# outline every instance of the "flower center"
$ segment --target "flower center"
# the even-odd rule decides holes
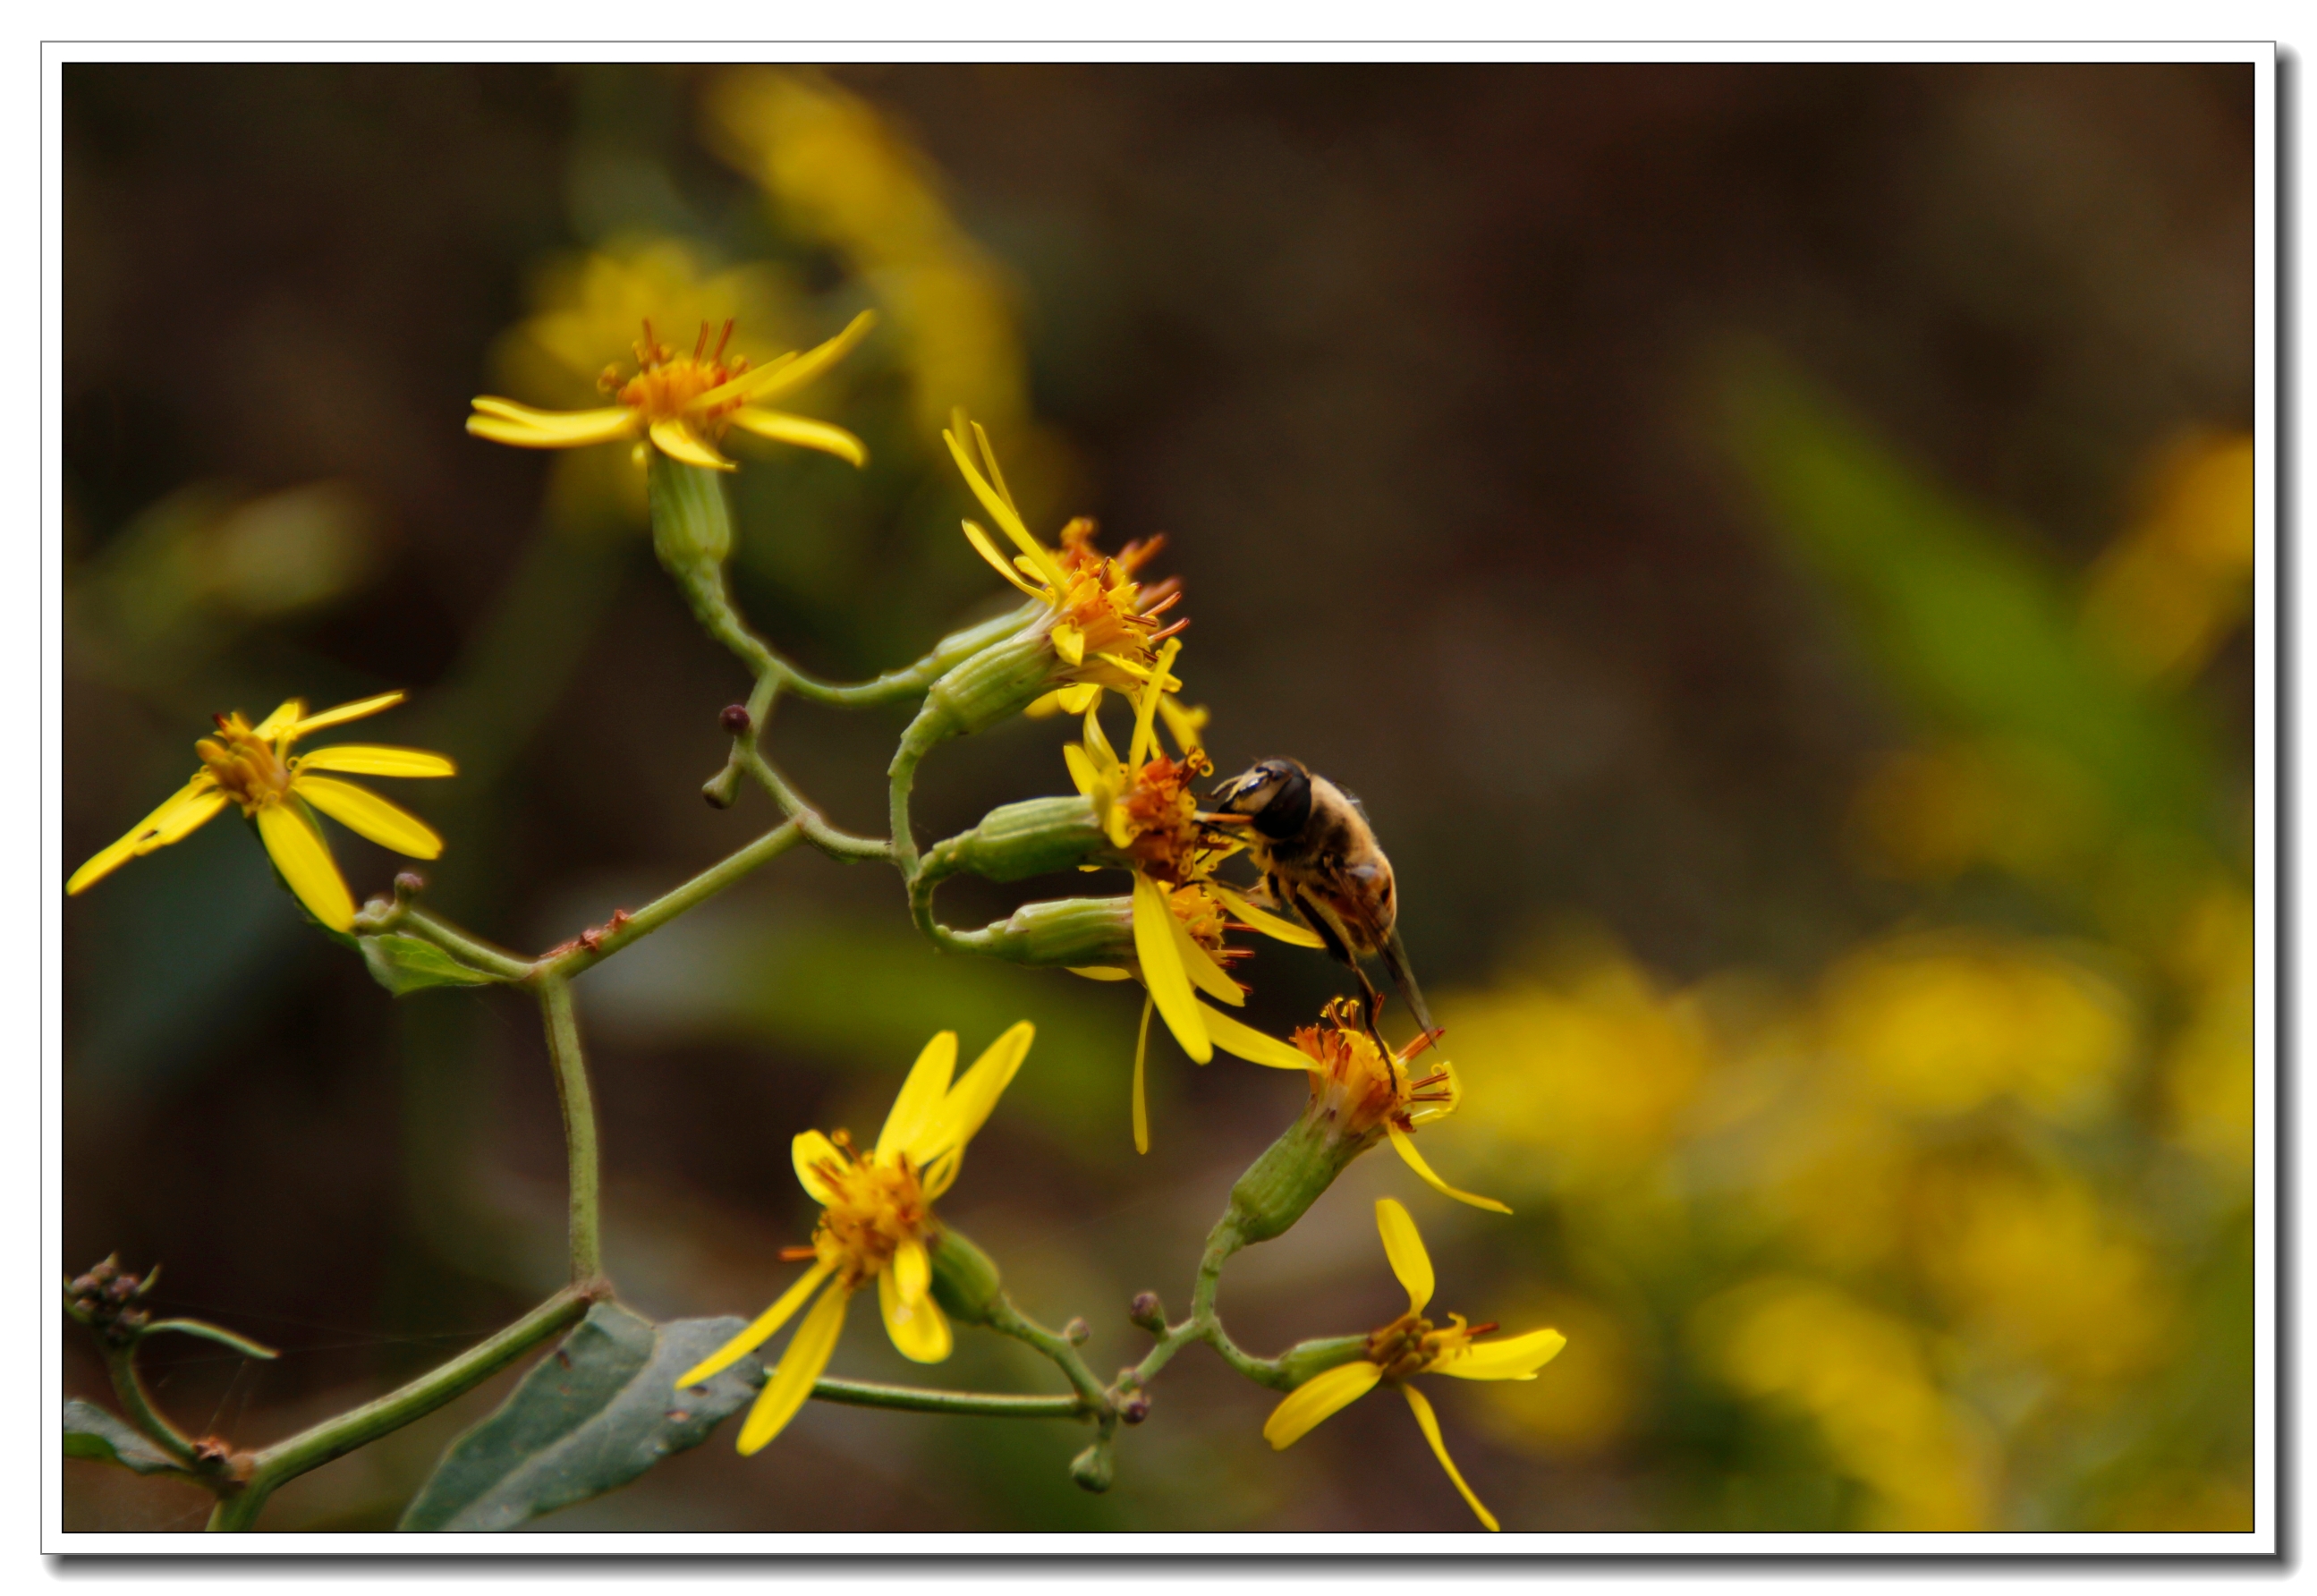
[[[273,744],[257,735],[238,713],[214,716],[219,737],[197,740],[195,749],[213,780],[247,812],[254,813],[262,807],[279,802],[288,790],[292,773]]]
[[[1407,1065],[1432,1042],[1432,1036],[1421,1036],[1399,1054],[1387,1055],[1353,1018],[1355,1006],[1345,999],[1329,1001],[1320,1025],[1299,1027],[1291,1039],[1313,1062],[1309,1077],[1313,1098],[1327,1099],[1325,1112],[1352,1134],[1380,1129],[1388,1120],[1409,1131],[1421,1119],[1436,1117],[1455,1101],[1452,1076],[1445,1068],[1419,1077]]]
[[[735,324],[728,319],[711,354],[708,347],[711,327],[704,322],[694,351],[689,355],[676,355],[670,346],[655,340],[649,320],[644,322],[644,337],[634,345],[640,370],[623,381],[616,366],[606,369],[601,385],[615,392],[619,402],[640,412],[649,423],[680,419],[713,424],[745,402],[737,399],[702,408],[696,404],[702,396],[738,377],[749,368],[747,357],[736,357],[729,367],[722,360]]]
[[[1463,1355],[1473,1340],[1498,1329],[1495,1323],[1469,1327],[1462,1315],[1451,1314],[1449,1325],[1436,1328],[1430,1320],[1410,1312],[1370,1334],[1364,1356],[1380,1368],[1385,1380],[1404,1380],[1446,1359]]]
[[[810,1251],[854,1284],[882,1272],[904,1241],[921,1239],[926,1219],[926,1204],[918,1173],[903,1154],[888,1161],[857,1152],[842,1130],[832,1136],[842,1160],[825,1160],[815,1169],[836,1196],[824,1209]]]
[[[1212,766],[1202,752],[1194,750],[1178,762],[1158,752],[1133,773],[1131,786],[1119,802],[1134,837],[1127,850],[1148,874],[1174,885],[1185,884],[1203,874],[1214,845],[1212,838],[1197,822],[1198,806],[1190,784],[1212,774]]]
[[[1079,516],[1063,527],[1059,560],[1064,580],[1053,598],[1057,617],[1084,633],[1087,653],[1127,652],[1140,659],[1149,655],[1156,643],[1187,623],[1159,629],[1157,617],[1180,599],[1179,585],[1173,578],[1144,588],[1133,576],[1163,545],[1163,536],[1131,542],[1116,557],[1105,556],[1093,545],[1096,523]]]

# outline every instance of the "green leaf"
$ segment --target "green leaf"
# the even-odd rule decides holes
[[[118,1464],[141,1475],[182,1471],[180,1465],[135,1429],[102,1408],[82,1399],[69,1399],[65,1405],[63,1418],[65,1455],[68,1457],[86,1458]]]
[[[405,934],[387,933],[359,937],[362,953],[374,978],[391,993],[398,997],[423,989],[443,986],[473,986],[495,983],[498,978],[460,962],[434,944]]]
[[[403,1516],[401,1529],[503,1530],[626,1484],[667,1457],[704,1441],[718,1423],[747,1403],[765,1377],[761,1364],[747,1358],[700,1386],[676,1390],[675,1379],[739,1332],[746,1322],[731,1316],[656,1324],[615,1304],[599,1303],[558,1349],[532,1368],[501,1407],[456,1440]]]

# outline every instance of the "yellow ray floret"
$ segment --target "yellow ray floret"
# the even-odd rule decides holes
[[[1470,1379],[1530,1379],[1566,1345],[1559,1331],[1548,1329],[1498,1340],[1481,1340],[1496,1330],[1495,1324],[1471,1326],[1458,1314],[1445,1328],[1422,1316],[1434,1291],[1434,1268],[1412,1218],[1398,1202],[1385,1197],[1375,1205],[1378,1227],[1390,1266],[1410,1296],[1409,1312],[1369,1335],[1361,1358],[1313,1375],[1276,1406],[1263,1429],[1274,1449],[1284,1449],[1339,1410],[1383,1383],[1399,1387],[1437,1461],[1483,1526],[1494,1532],[1500,1525],[1461,1475],[1448,1451],[1431,1403],[1411,1382],[1418,1375],[1436,1373]]]
[[[932,1294],[932,1251],[940,1235],[929,1205],[953,1183],[967,1147],[1025,1059],[1035,1030],[1024,1020],[1009,1028],[960,1077],[953,1078],[959,1048],[954,1032],[937,1033],[922,1050],[899,1091],[872,1150],[860,1151],[845,1133],[801,1132],[792,1142],[792,1163],[800,1183],[822,1210],[810,1245],[784,1251],[783,1257],[814,1260],[813,1267],[743,1331],[677,1379],[677,1387],[698,1385],[735,1364],[774,1335],[819,1293],[751,1408],[738,1437],[738,1450],[753,1454],[774,1438],[806,1400],[832,1356],[852,1294],[874,1281],[887,1335],[904,1356],[924,1364],[943,1361],[953,1349],[952,1329]]]
[[[433,859],[443,852],[443,839],[418,818],[360,786],[323,772],[412,778],[449,776],[457,773],[452,760],[424,750],[371,745],[336,745],[292,755],[292,744],[313,731],[383,712],[403,702],[403,693],[392,692],[343,704],[309,716],[302,699],[289,699],[253,728],[238,712],[215,716],[216,734],[194,744],[202,766],[190,782],[122,838],[85,862],[67,883],[67,894],[78,893],[128,861],[179,840],[234,802],[250,819],[283,882],[318,922],[337,932],[352,930],[354,902],[314,818],[318,811],[382,846],[413,857]]]

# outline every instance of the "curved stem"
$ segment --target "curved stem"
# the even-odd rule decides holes
[[[1085,1411],[1098,1416],[1105,1437],[1114,1428],[1117,1415],[1105,1389],[1091,1372],[1071,1341],[1022,1314],[1002,1291],[991,1305],[986,1323],[989,1328],[1024,1342],[1053,1362],[1069,1382]]]
[[[594,1297],[574,1287],[556,1294],[522,1319],[464,1353],[376,1400],[334,1417],[256,1453],[247,1482],[240,1490],[220,1500],[207,1526],[215,1531],[250,1529],[273,1492],[289,1480],[407,1425],[466,1393],[532,1348],[583,1317]]]
[[[739,756],[742,767],[759,783],[801,830],[806,839],[831,857],[845,862],[889,858],[892,850],[887,840],[852,834],[833,826],[752,746]]]
[[[603,1288],[600,1229],[600,1163],[592,1097],[568,982],[550,974],[538,981],[538,991],[561,1107],[568,1156],[569,1193],[569,1264],[573,1290]]]
[[[793,819],[775,828],[634,912],[614,917],[614,923],[541,955],[534,964],[525,966],[525,976],[532,980],[567,979],[587,969],[739,881],[756,868],[784,853],[804,837],[805,828]]]
[[[906,881],[914,881],[919,862],[909,819],[909,804],[916,770],[924,754],[906,733],[889,767],[889,821],[890,856]]]
[[[103,1351],[112,1386],[129,1421],[190,1471],[197,1468],[192,1443],[160,1411],[144,1386],[135,1365],[133,1345],[119,1347],[106,1346]]]
[[[533,965],[517,955],[477,938],[414,904],[406,903],[389,912],[389,918],[379,925],[379,929],[398,928],[412,932],[432,942],[467,964],[508,981],[520,981],[530,974]]]
[[[1085,1394],[1047,1396],[955,1392],[824,1378],[817,1382],[811,1395],[816,1400],[852,1405],[924,1412],[979,1416],[1040,1418],[1086,1418],[1100,1411],[1100,1393],[1091,1402]]]

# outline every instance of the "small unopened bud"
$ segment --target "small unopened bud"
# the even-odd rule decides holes
[[[1083,1317],[1072,1317],[1062,1329],[1063,1338],[1073,1346],[1082,1346],[1091,1338],[1091,1328]]]
[[[956,1230],[944,1226],[938,1231],[930,1249],[932,1273],[931,1287],[935,1301],[952,1318],[965,1323],[987,1323],[1001,1291],[1001,1278],[997,1264]]]
[[[1108,856],[1113,849],[1088,799],[1079,797],[1035,799],[1007,804],[989,811],[973,829],[946,840],[926,856],[927,868],[946,874],[964,871],[1000,883],[1068,870]]]
[[[1071,1477],[1081,1489],[1098,1493],[1109,1490],[1114,1479],[1114,1463],[1110,1448],[1101,1440],[1090,1445],[1073,1458],[1069,1467]]]
[[[1129,1320],[1138,1327],[1153,1333],[1162,1332],[1167,1328],[1162,1301],[1154,1291],[1146,1290],[1137,1294],[1130,1303]]]
[[[413,871],[402,871],[394,877],[393,887],[396,901],[400,903],[407,903],[424,891],[426,882],[421,874]]]
[[[1122,1402],[1118,1409],[1120,1420],[1127,1425],[1139,1425],[1148,1418],[1152,1404],[1147,1394],[1139,1392]]]
[[[739,704],[728,704],[720,713],[720,724],[727,733],[735,737],[746,735],[752,730],[752,719],[747,707]]]

